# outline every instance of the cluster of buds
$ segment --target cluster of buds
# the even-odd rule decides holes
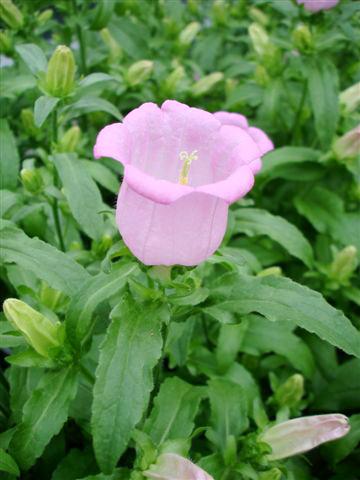
[[[279,49],[272,43],[269,36],[264,27],[257,23],[252,23],[248,30],[251,41],[254,49],[266,70],[268,72],[275,77],[279,73],[280,69],[281,61],[281,53]]]

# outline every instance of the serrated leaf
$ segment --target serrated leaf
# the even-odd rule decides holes
[[[77,372],[72,366],[58,371],[44,373],[39,383],[24,406],[22,420],[15,433],[10,444],[10,451],[19,464],[23,469],[27,469],[33,465],[38,457],[42,454],[46,446],[49,442],[60,430],[67,419],[70,402],[74,399],[77,389]]]
[[[203,388],[194,386],[176,377],[172,377],[165,380],[161,386],[159,393],[154,401],[154,406],[150,416],[145,423],[144,431],[148,433],[156,445],[160,446],[165,441],[171,439],[184,438],[188,438],[191,434],[194,428],[194,419],[197,413],[201,399],[205,393]]]
[[[112,321],[100,350],[99,363],[96,372],[96,377],[92,410],[92,429],[95,454],[99,465],[104,473],[111,473],[115,467],[119,458],[126,448],[131,436],[132,431],[140,420],[147,405],[153,385],[152,370],[160,358],[162,345],[161,328],[161,318],[163,314],[163,307],[154,304],[146,305],[138,305],[126,294],[111,315]]]
[[[45,95],[38,98],[35,103],[34,108],[34,117],[35,125],[40,128],[59,102],[59,100],[61,99]]]
[[[20,161],[19,155],[16,144],[15,138],[10,128],[7,120],[1,117],[0,122],[0,142],[1,146],[0,153],[0,168],[1,188],[11,190],[15,189],[17,183]],[[4,201],[2,196],[2,202]]]
[[[84,165],[80,162],[75,154],[55,154],[52,158],[63,184],[64,194],[68,201],[72,214],[83,230],[91,239],[99,239],[103,234],[105,229],[103,219],[100,213],[103,209],[103,204],[100,191],[88,172]]]
[[[16,227],[13,223],[4,220],[0,220],[0,229],[1,233],[0,244],[0,257],[4,263],[14,263],[27,270],[29,270],[39,278],[48,283],[48,285],[71,296],[77,291],[84,281],[88,279],[89,275],[84,268],[61,251],[37,238],[30,238],[21,230]]]
[[[129,276],[134,275],[139,271],[137,264],[132,263],[128,263],[116,269],[109,274],[101,273],[91,278],[83,284],[81,288],[72,299],[67,311],[66,320],[66,329],[69,340],[76,349],[79,349],[91,335],[93,324],[93,315],[97,308],[104,302],[118,294],[123,288],[127,281]]]
[[[214,307],[216,311],[226,311],[242,315],[254,312],[259,313],[272,321],[290,321],[310,332],[314,333],[324,340],[352,355],[360,357],[360,333],[345,316],[342,312],[329,305],[321,294],[309,288],[292,281],[288,278],[271,276],[265,277],[259,277],[237,276],[233,274],[226,274],[217,283],[217,287],[211,292],[219,299]],[[212,306],[203,310],[212,315]]]
[[[235,211],[235,215],[237,228],[240,232],[244,232],[248,235],[266,235],[281,245],[292,255],[300,259],[310,268],[313,262],[313,254],[311,246],[300,230],[282,217],[273,215],[265,210],[250,208],[242,208]]]
[[[20,475],[20,471],[16,463],[12,457],[7,453],[6,453],[4,449],[0,448],[0,471],[6,472],[12,475],[18,476]]]
[[[47,60],[43,51],[38,45],[34,44],[22,44],[16,46],[15,49],[22,59],[26,64],[33,74],[35,75],[39,72],[45,72],[47,68]]]

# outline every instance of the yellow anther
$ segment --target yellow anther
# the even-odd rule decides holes
[[[191,165],[193,161],[198,159],[197,150],[192,151],[189,155],[187,151],[181,151],[179,155],[180,158],[183,162],[179,177],[179,183],[183,185],[187,185],[189,180],[189,173]]]

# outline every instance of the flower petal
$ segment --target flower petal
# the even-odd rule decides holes
[[[328,414],[298,418],[283,422],[272,427],[261,436],[261,440],[269,444],[272,448],[272,452],[268,458],[272,460],[286,458],[312,449],[323,443],[340,438],[347,434],[350,428],[347,417],[341,414]]]
[[[257,144],[260,150],[261,154],[262,155],[263,155],[274,149],[274,146],[272,142],[269,138],[262,130],[255,127],[249,127],[248,132]]]
[[[231,125],[238,126],[244,129],[248,129],[248,122],[245,116],[241,115],[241,114],[222,111],[218,111],[220,112],[215,112],[214,115],[223,125]]]
[[[164,480],[213,480],[213,478],[202,469],[190,461],[176,454],[166,453],[158,457],[156,465],[153,465],[150,470],[143,472],[144,476],[151,479]]]
[[[103,128],[98,135],[97,138],[93,153],[95,158],[97,159],[101,157],[109,157],[119,161],[124,165],[130,162],[130,143],[129,134],[123,124],[119,123],[114,123]]]

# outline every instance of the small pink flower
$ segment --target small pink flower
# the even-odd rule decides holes
[[[317,12],[321,10],[327,10],[332,8],[338,4],[340,0],[297,0],[298,5],[299,4],[304,4],[304,8],[309,11],[313,12]]]
[[[268,456],[270,460],[283,459],[298,454],[306,452],[326,442],[335,440],[344,436],[349,432],[350,428],[348,418],[341,414],[327,414],[323,415],[301,417],[280,423],[270,428],[261,435],[261,441],[265,442],[271,446],[272,450],[271,454]]]
[[[213,478],[200,468],[190,461],[176,454],[167,453],[159,456],[155,465],[151,466],[149,470],[142,472],[144,476],[151,479],[162,480],[213,480]]]
[[[228,206],[248,193],[254,182],[254,175],[261,167],[261,157],[274,147],[262,130],[248,126],[246,119],[241,115],[222,112],[212,114],[196,108],[191,108],[176,101],[167,100],[160,108],[152,103],[146,103],[129,113],[121,123],[110,124],[100,131],[94,149],[94,157],[112,157],[124,165],[124,178],[118,198],[116,216],[118,227],[124,241],[134,255],[147,265],[197,265],[213,254],[220,244],[226,231]]]

